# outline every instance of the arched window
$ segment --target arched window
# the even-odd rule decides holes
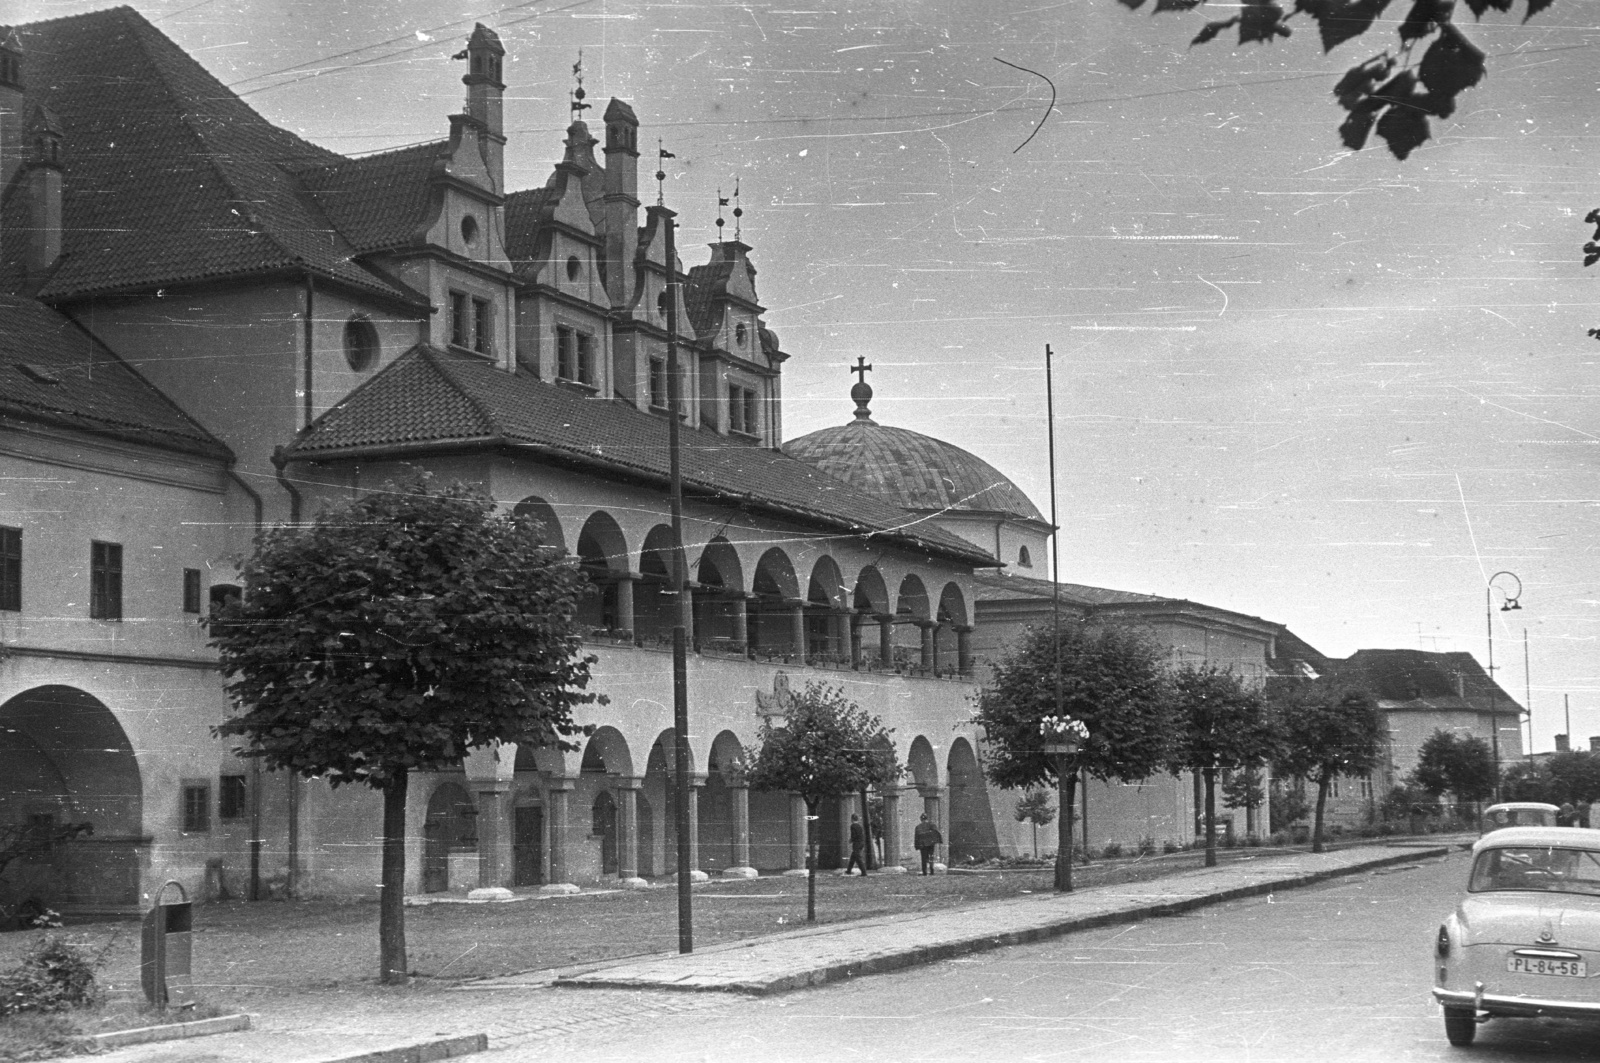
[[[1017,563],[1020,567],[1032,567],[1031,558],[1028,548],[1024,545],[1019,548]]]

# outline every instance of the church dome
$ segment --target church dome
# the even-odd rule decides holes
[[[909,510],[996,513],[1048,524],[1024,492],[990,464],[953,444],[910,430],[880,425],[861,415],[865,405],[859,398],[857,419],[843,426],[826,428],[791,440],[783,446],[784,453],[813,465],[856,487]]]

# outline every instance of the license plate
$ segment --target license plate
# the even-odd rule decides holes
[[[1585,978],[1587,974],[1585,961],[1577,960],[1560,960],[1512,955],[1507,958],[1507,971],[1511,973]]]

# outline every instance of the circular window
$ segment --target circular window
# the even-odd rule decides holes
[[[377,363],[380,352],[380,344],[377,330],[370,320],[362,316],[355,316],[348,320],[344,329],[344,352],[347,363],[352,370],[360,372],[369,370]]]
[[[568,258],[566,265],[566,270],[569,280],[576,281],[581,273],[582,265],[580,259],[574,255]]]
[[[736,344],[741,348],[746,345],[748,337],[748,329],[746,324],[742,322],[736,325],[735,334]]]
[[[460,227],[463,240],[469,246],[474,245],[478,239],[479,227],[475,218],[469,214],[461,219]]]

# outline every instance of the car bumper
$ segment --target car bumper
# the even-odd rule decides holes
[[[1600,1018],[1600,1002],[1584,1002],[1542,999],[1527,997],[1509,997],[1485,993],[1480,1001],[1475,992],[1435,988],[1432,992],[1438,1003],[1448,1007],[1479,1008],[1489,1016],[1510,1017]]]

